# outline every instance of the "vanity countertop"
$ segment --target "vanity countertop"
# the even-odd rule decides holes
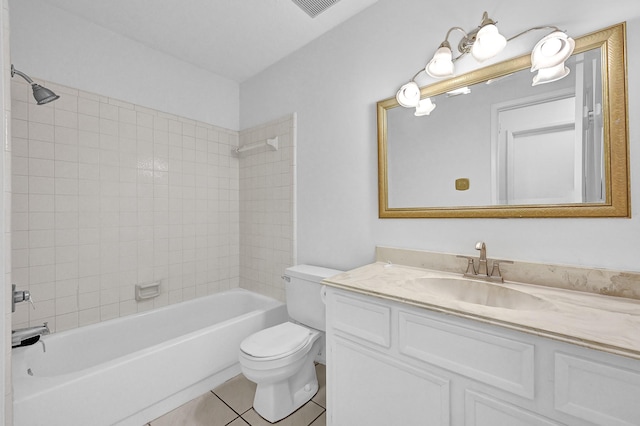
[[[432,310],[492,324],[633,358],[640,359],[640,300],[615,297],[543,286],[506,281],[489,285],[506,287],[532,296],[541,301],[541,307],[512,309],[465,302],[431,292],[419,280],[426,278],[465,279],[458,274],[402,265],[377,262],[329,278],[324,281],[327,285],[359,293],[396,301]]]

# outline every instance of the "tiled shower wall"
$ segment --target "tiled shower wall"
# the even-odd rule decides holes
[[[232,131],[47,82],[42,83],[62,96],[57,101],[43,106],[36,106],[26,81],[12,78],[13,144],[12,253],[13,280],[20,289],[29,290],[35,302],[35,310],[25,303],[19,304],[13,318],[13,328],[47,322],[53,330],[60,331],[173,303],[239,286],[239,204],[238,159],[231,151],[238,146],[238,132]],[[134,285],[160,281],[161,296],[138,303],[134,297]]]
[[[295,201],[296,115],[292,114],[256,127],[240,131],[240,146],[251,145],[260,145],[269,139],[278,138],[279,149],[275,151],[268,147],[263,146],[240,154],[240,286],[285,301],[283,275],[284,269],[296,263],[295,213]]]

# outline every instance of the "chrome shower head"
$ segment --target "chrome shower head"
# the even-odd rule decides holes
[[[12,77],[16,74],[20,76],[26,80],[32,87],[33,95],[36,100],[38,105],[42,105],[53,101],[61,97],[52,91],[40,85],[35,83],[30,77],[18,70],[11,64],[11,75]]]
[[[53,101],[61,97],[49,89],[34,83],[32,86],[33,91],[33,95],[36,100],[38,105],[42,105]]]

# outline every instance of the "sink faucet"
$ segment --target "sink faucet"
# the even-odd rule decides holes
[[[479,250],[478,266],[476,270],[474,258],[466,256],[457,256],[467,259],[468,263],[466,272],[464,274],[465,277],[503,283],[504,281],[499,266],[500,264],[507,263],[513,263],[512,261],[502,260],[494,260],[491,269],[491,273],[489,273],[488,261],[486,255],[486,245],[483,241],[478,241],[475,246],[475,250]]]
[[[480,241],[475,244],[475,249],[480,251],[479,259],[479,263],[478,267],[477,274],[478,275],[483,277],[488,276],[488,271],[486,253],[486,246],[484,242]]]
[[[43,325],[18,329],[12,331],[12,347],[22,346],[26,346],[35,343],[39,340],[41,336],[46,335],[50,333],[47,321]]]

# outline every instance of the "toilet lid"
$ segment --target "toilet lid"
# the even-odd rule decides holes
[[[255,357],[262,358],[272,357],[280,355],[283,356],[296,351],[307,343],[311,334],[309,329],[290,322],[286,322],[260,331],[244,339],[241,345],[241,350],[245,353]]]

